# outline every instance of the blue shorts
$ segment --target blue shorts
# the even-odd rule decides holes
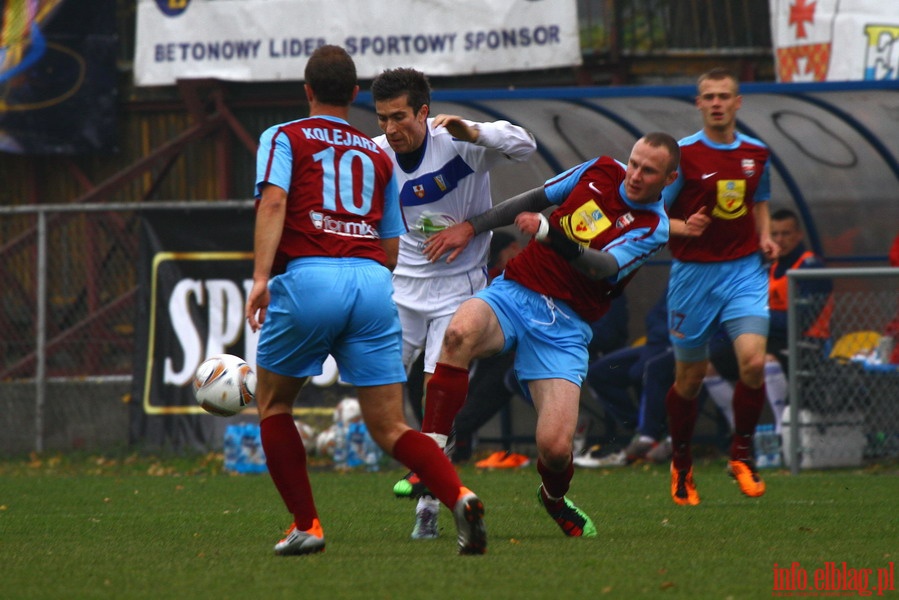
[[[674,261],[671,270],[667,299],[668,305],[669,333],[677,359],[685,361],[699,361],[708,358],[708,342],[722,324],[726,324],[730,334],[751,333],[767,336],[769,320],[768,311],[768,279],[759,254],[753,254],[737,260],[713,263],[702,263]]]
[[[586,376],[589,356],[587,348],[593,334],[591,327],[566,304],[535,292],[513,281],[506,280],[501,276],[474,296],[488,303],[497,317],[505,338],[503,352],[516,351],[514,363],[515,373],[520,382],[542,379],[564,379],[581,386]]]
[[[269,284],[271,299],[264,324],[261,328],[257,351],[257,365],[275,373],[299,378],[321,374],[323,364],[329,354],[335,358],[342,380],[356,386],[369,386],[406,382],[406,377],[402,362],[402,335],[397,309],[392,297],[393,289],[390,270],[374,261],[360,258],[324,258],[312,257],[293,260],[284,274],[274,277]]]

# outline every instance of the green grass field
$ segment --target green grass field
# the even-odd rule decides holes
[[[484,499],[490,542],[487,556],[457,556],[452,516],[442,511],[440,540],[411,541],[413,502],[392,497],[392,485],[404,472],[397,468],[374,473],[313,472],[313,483],[328,545],[325,554],[302,557],[275,557],[271,547],[291,521],[267,475],[238,476],[222,473],[220,456],[198,460],[137,458],[63,457],[0,464],[0,598],[326,598],[394,599],[650,598],[771,598],[775,563],[784,568],[798,562],[814,586],[813,574],[828,562],[873,570],[869,588],[875,587],[877,569],[889,568],[899,555],[899,520],[896,513],[899,479],[895,467],[804,473],[795,478],[785,471],[764,472],[769,492],[761,499],[745,499],[725,474],[722,460],[696,465],[696,479],[703,503],[697,507],[678,507],[669,500],[667,468],[643,466],[604,470],[577,470],[569,497],[593,517],[600,535],[592,539],[567,539],[535,501],[539,479],[534,466],[514,471],[483,472],[471,467],[462,468],[462,479]],[[886,591],[883,597],[899,597],[899,591]]]

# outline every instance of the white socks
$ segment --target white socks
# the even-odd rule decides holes
[[[734,385],[730,382],[717,374],[704,377],[704,384],[708,393],[727,420],[732,431],[734,427],[733,400]]]
[[[773,361],[766,363],[764,372],[765,376],[766,394],[775,419],[775,431],[780,434],[784,411],[787,403],[788,382],[779,362]]]
[[[448,440],[448,436],[446,435],[434,433],[424,433],[433,439],[438,445],[441,449],[445,449]]]
[[[765,379],[766,395],[775,419],[775,432],[780,433],[784,412],[787,402],[788,382],[779,362],[775,361],[766,362],[764,373]],[[732,401],[734,390],[733,384],[718,375],[704,377],[704,384],[707,391],[719,409],[725,416],[733,429],[734,419]]]

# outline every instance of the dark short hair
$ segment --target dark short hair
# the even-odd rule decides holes
[[[371,91],[374,102],[392,100],[406,94],[409,105],[416,114],[424,104],[430,106],[430,84],[426,75],[421,72],[411,68],[397,68],[385,70],[372,80]]]
[[[310,57],[305,68],[305,82],[313,90],[316,100],[324,104],[338,106],[348,106],[353,100],[353,92],[357,83],[356,69],[352,57],[342,48],[335,45],[323,45],[316,49]]]
[[[653,147],[664,147],[668,152],[671,158],[669,164],[668,173],[677,170],[679,164],[681,152],[680,147],[675,139],[669,134],[662,132],[651,132],[642,136],[642,140],[647,144]]]
[[[518,241],[517,238],[509,233],[502,231],[494,231],[491,240],[490,246],[488,266],[493,266],[496,262],[501,252],[510,245]]]
[[[697,81],[697,91],[702,83],[707,80],[720,81],[720,80],[729,79],[733,81],[736,93],[739,94],[739,78],[733,70],[721,67],[716,67],[700,75]]]
[[[786,208],[782,208],[775,211],[769,216],[772,221],[780,221],[791,220],[795,221],[797,228],[801,229],[801,225],[800,220],[797,214],[792,210]]]

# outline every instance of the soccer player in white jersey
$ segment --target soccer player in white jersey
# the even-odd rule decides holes
[[[425,387],[435,369],[445,329],[458,306],[487,285],[487,261],[491,235],[489,231],[476,236],[455,261],[429,261],[423,252],[425,242],[430,235],[492,209],[489,170],[503,161],[526,161],[537,148],[533,136],[523,128],[504,121],[477,123],[452,115],[430,116],[430,84],[424,73],[408,68],[385,70],[373,80],[371,89],[379,125],[384,134],[373,139],[394,159],[402,209],[410,232],[401,236],[398,263],[393,273],[394,299],[398,307],[403,331],[403,361],[408,370],[424,350],[424,381]],[[415,473],[410,473],[393,488],[398,497],[420,497],[416,512],[416,525],[411,536],[416,539],[436,538],[439,502],[429,496]],[[435,431],[428,426],[429,414],[425,407],[422,432]],[[440,446],[446,447],[446,436],[433,435]]]

